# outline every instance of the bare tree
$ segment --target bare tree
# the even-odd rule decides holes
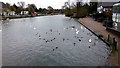
[[[24,9],[25,3],[26,2],[21,1],[17,3],[19,5],[20,11],[20,12],[25,10],[22,9]],[[24,16],[24,11],[23,14]]]
[[[20,8],[24,8],[25,4],[26,3],[21,1],[16,4],[18,4]]]

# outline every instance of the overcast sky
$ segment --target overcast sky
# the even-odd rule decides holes
[[[65,2],[69,0],[1,0],[0,1],[7,3],[5,2],[7,2],[11,4],[15,4],[13,3],[18,4],[16,3],[22,1],[26,3],[26,5],[29,4],[34,4],[38,7],[36,8],[41,8],[39,7],[44,8],[48,8],[46,7],[51,6],[56,9],[60,9],[62,5],[63,7],[64,3]],[[120,0],[99,0],[100,1],[109,1],[107,2],[114,1],[118,1],[116,2],[120,1]],[[70,0],[72,2],[78,1],[76,0]],[[89,0],[82,0],[85,1],[91,1]],[[93,1],[97,1],[97,0],[93,0]]]
[[[36,5],[38,9],[39,8],[41,8],[39,7],[44,8],[48,8],[46,7],[51,6],[56,9],[58,8],[58,9],[62,8],[60,7],[64,5],[64,2],[69,1],[67,0],[0,0],[1,1],[6,3],[7,2],[11,4],[15,4],[13,3],[18,4],[16,3],[22,1],[26,3],[26,6],[29,2],[29,4],[33,4],[32,3]],[[76,1],[74,0],[69,0],[71,1]]]

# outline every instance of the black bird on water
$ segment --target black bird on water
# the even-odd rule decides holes
[[[58,49],[58,47],[55,48]]]
[[[48,40],[46,40],[46,43],[50,41]]]
[[[52,39],[51,41],[53,41]]]
[[[73,43],[75,47],[75,45],[77,43]]]
[[[65,40],[63,37],[63,42]]]
[[[80,38],[79,41],[81,41]]]
[[[75,26],[72,26],[72,28],[75,28]]]
[[[52,32],[52,29],[49,30]]]
[[[53,38],[54,41],[56,38]]]
[[[58,49],[58,47],[55,48]],[[53,51],[55,50],[54,48]]]

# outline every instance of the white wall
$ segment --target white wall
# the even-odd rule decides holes
[[[112,18],[114,22],[116,22],[120,23],[120,13],[116,15],[116,12],[115,14],[114,12],[112,17],[114,18]]]
[[[2,67],[2,22],[0,17],[0,68]],[[2,3],[0,1],[0,13],[2,13]]]
[[[1,20],[0,22],[0,68],[1,68],[2,64],[2,24],[1,26],[2,22]]]

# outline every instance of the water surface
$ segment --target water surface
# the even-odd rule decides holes
[[[2,26],[2,60],[3,66],[88,66],[105,65],[105,63],[109,53],[109,48],[104,42],[99,39],[87,29],[75,20],[74,19],[70,19],[66,17],[63,15],[57,15],[53,16],[49,16],[39,17],[29,18],[15,19],[3,21]]]

